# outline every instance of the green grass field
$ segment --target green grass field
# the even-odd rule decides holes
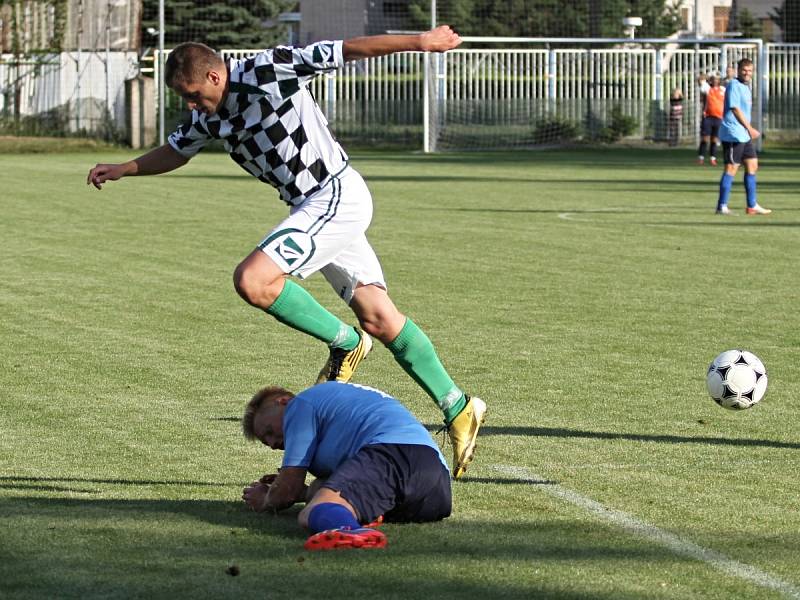
[[[800,598],[800,518],[797,477],[800,466],[800,331],[797,318],[800,151],[769,150],[760,157],[759,201],[776,211],[769,217],[746,217],[740,174],[730,203],[739,216],[714,216],[719,170],[693,165],[693,151],[601,150],[422,156],[410,153],[356,153],[352,162],[368,179],[377,208],[370,232],[397,305],[426,330],[457,383],[487,400],[490,410],[475,461],[463,481],[454,484],[454,516],[439,524],[387,526],[387,550],[308,554],[293,510],[276,517],[249,513],[239,499],[243,485],[280,464],[280,454],[243,440],[238,421],[247,398],[262,385],[280,383],[297,391],[313,381],[327,349],[245,305],[231,287],[231,269],[286,212],[273,190],[250,179],[223,154],[203,155],[172,175],[122,180],[99,192],[85,185],[86,172],[97,162],[120,161],[132,153],[2,155],[0,325],[0,598],[582,598]],[[705,392],[705,369],[717,352],[743,346],[759,355],[769,368],[770,387],[761,406],[735,413],[717,407]],[[431,429],[439,424],[438,410],[381,348],[376,348],[356,378],[398,396]],[[351,315],[319,275],[303,284],[343,318]]]

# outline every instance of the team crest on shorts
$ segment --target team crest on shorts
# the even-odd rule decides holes
[[[285,272],[290,273],[295,271],[304,265],[313,255],[315,248],[314,241],[308,233],[295,229],[284,229],[273,233],[260,243],[259,247],[281,266]]]

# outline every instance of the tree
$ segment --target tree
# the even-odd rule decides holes
[[[652,37],[661,38],[670,36],[681,28],[680,0],[673,0],[667,3],[650,0],[629,0],[628,5],[628,15],[642,17],[643,23],[637,32],[637,37]]]
[[[776,9],[769,15],[771,19],[782,31],[783,41],[789,43],[800,43],[800,0],[784,0],[780,8]]]
[[[217,2],[209,0],[165,0],[165,45],[169,47],[185,41],[198,41],[217,49],[224,47],[237,48],[264,48],[286,41],[286,29],[278,20],[279,14],[288,8],[292,3],[285,0],[230,0],[226,2]],[[144,0],[142,25],[145,44],[156,45],[152,34],[147,33],[148,28],[158,29],[158,0]]]
[[[440,0],[437,4],[437,22],[450,24],[462,35],[531,37],[621,37],[623,33],[622,19],[627,16],[637,16],[643,18],[643,26],[636,31],[638,37],[664,37],[677,31],[680,26],[680,0],[672,0],[665,5],[664,0]],[[430,22],[430,0],[410,0],[409,11],[411,26],[419,29],[426,28]]]
[[[737,25],[737,30],[742,33],[743,38],[761,38],[763,35],[763,29],[761,24],[750,11],[749,9],[745,8],[738,12]]]

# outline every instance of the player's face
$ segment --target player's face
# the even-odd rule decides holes
[[[189,110],[196,110],[210,116],[216,113],[221,105],[224,94],[225,84],[218,72],[214,71],[209,71],[205,79],[199,82],[193,82],[174,85],[175,90],[186,102]]]
[[[255,417],[253,423],[253,432],[256,438],[266,445],[275,450],[284,450],[284,438],[282,426],[283,414],[283,409],[270,408],[260,410]]]
[[[743,83],[748,83],[751,81],[753,73],[753,65],[743,65],[738,68],[738,79]]]

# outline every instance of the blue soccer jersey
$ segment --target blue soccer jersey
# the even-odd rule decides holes
[[[284,412],[283,427],[285,445],[282,467],[303,467],[316,477],[328,477],[346,460],[352,457],[364,446],[376,444],[403,444],[424,445],[435,449],[443,465],[447,467],[445,460],[428,431],[400,402],[388,395],[375,389],[359,385],[328,382],[305,390],[292,399]]]
[[[726,88],[724,99],[724,108],[723,121],[719,133],[720,140],[727,142],[748,142],[751,138],[747,130],[737,119],[732,110],[734,108],[738,108],[748,122],[751,122],[752,100],[752,94],[749,86],[742,83],[737,79],[733,79]]]

